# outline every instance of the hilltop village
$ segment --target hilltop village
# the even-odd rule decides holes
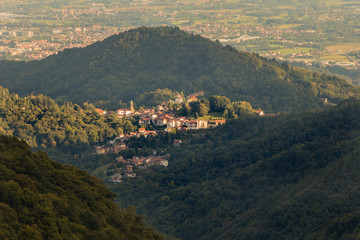
[[[160,131],[169,132],[177,130],[181,130],[183,131],[204,129],[213,128],[223,124],[227,121],[223,117],[206,119],[188,119],[182,116],[177,116],[176,112],[168,106],[175,102],[175,103],[182,104],[185,100],[179,95],[173,100],[169,100],[168,102],[164,102],[152,109],[147,109],[135,110],[134,107],[133,101],[130,102],[130,109],[125,108],[117,109],[115,114],[120,118],[129,118],[137,116],[139,120],[139,126],[144,126],[139,128],[136,132],[130,132],[128,135],[122,134],[110,141],[114,147],[112,148],[106,148],[98,145],[95,150],[97,154],[102,154],[111,151],[117,152],[122,150],[123,147],[116,146],[117,141],[123,142],[133,137],[137,137],[144,136],[145,138],[151,135],[155,135]],[[198,96],[204,95],[204,92],[198,92],[188,96],[185,101],[188,103],[198,101]],[[105,115],[109,113],[104,110],[97,108],[97,112],[101,115]],[[263,115],[262,110],[258,115]],[[147,130],[150,126],[153,130]]]
[[[204,95],[203,91],[188,95],[185,100],[181,95],[176,96],[176,98],[160,104],[154,108],[150,109],[143,109],[143,107],[135,111],[133,101],[130,102],[130,108],[122,108],[116,110],[116,115],[120,118],[127,118],[138,117],[139,127],[136,131],[125,134],[121,134],[104,145],[100,146],[94,146],[93,154],[103,154],[111,152],[118,154],[122,151],[129,149],[127,142],[132,138],[138,138],[142,137],[155,136],[160,132],[164,132],[168,133],[178,131],[182,131],[186,132],[194,130],[213,128],[226,123],[226,119],[221,117],[205,119],[200,118],[196,119],[189,119],[183,116],[177,116],[176,112],[169,105],[174,103],[181,104],[185,102],[189,103],[198,101],[198,97]],[[161,156],[157,156],[156,153],[147,157],[139,157],[135,156],[130,159],[125,159],[122,155],[116,156],[116,162],[120,167],[117,172],[108,179],[112,182],[119,182],[122,176],[135,177],[136,175],[133,170],[137,167],[155,165],[168,166],[168,161],[169,155]],[[97,112],[101,115],[106,115],[112,113],[101,109],[97,108]],[[175,139],[172,144],[179,147],[182,142],[180,139]],[[259,114],[259,115],[263,115],[262,110]]]

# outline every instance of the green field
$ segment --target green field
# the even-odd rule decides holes
[[[288,49],[283,48],[285,49],[279,49],[278,51],[282,54],[286,55],[290,54],[303,53],[308,53],[311,52],[309,51],[313,49],[309,48],[296,48],[292,49],[286,48]]]
[[[110,168],[112,164],[113,163],[109,163],[107,164],[106,164],[94,170],[92,173],[94,176],[98,176],[102,174],[102,173],[106,173],[108,168]]]

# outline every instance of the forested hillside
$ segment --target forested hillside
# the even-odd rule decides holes
[[[48,159],[47,154],[40,152],[32,153],[29,146],[24,142],[11,137],[0,136],[0,239],[21,239],[25,240],[56,239],[82,239],[86,240],[97,239],[162,239],[162,237],[152,231],[152,229],[143,223],[141,217],[135,214],[133,209],[120,210],[112,200],[115,195],[103,186],[99,180],[74,167],[67,165],[61,165]]]
[[[90,104],[85,104],[81,106],[74,104],[68,102],[62,105],[58,105],[49,97],[43,95],[24,97],[20,97],[16,94],[10,94],[8,90],[0,86],[0,134],[11,135],[15,136],[27,141],[31,147],[69,147],[82,144],[86,145],[98,143],[101,143],[123,132],[133,131],[134,127],[130,121],[125,119],[119,119],[115,113],[104,116],[99,114],[94,106]]]
[[[204,137],[198,136],[186,141],[183,146],[172,149],[169,167],[156,173],[143,172],[141,178],[131,179],[117,185],[112,185],[112,190],[121,194],[118,200],[122,206],[135,205],[139,213],[143,214],[147,220],[161,231],[183,239],[335,239],[357,239],[360,233],[360,193],[359,189],[360,179],[358,175],[360,168],[360,100],[353,99],[342,102],[337,106],[318,112],[300,114],[284,114],[274,117],[249,117],[235,120],[210,132]]]
[[[188,94],[197,91],[204,91],[209,95],[215,94],[227,96],[234,101],[248,101],[253,106],[270,112],[287,111],[294,111],[317,108],[323,104],[320,98],[328,98],[331,102],[335,103],[350,96],[359,95],[359,89],[339,78],[322,74],[318,74],[299,68],[294,68],[286,64],[280,65],[274,60],[267,60],[254,54],[240,52],[229,46],[222,46],[218,41],[213,42],[198,35],[193,35],[175,28],[166,27],[147,28],[143,27],[124,32],[84,48],[78,49],[69,49],[40,61],[26,62],[17,62],[1,61],[0,66],[0,84],[9,89],[23,95],[27,95],[33,92],[48,95],[58,101],[68,100],[78,104],[88,101],[100,107],[112,107],[117,106],[120,100],[125,102],[135,98],[145,92],[167,88]]]

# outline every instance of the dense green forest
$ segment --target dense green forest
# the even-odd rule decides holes
[[[144,224],[141,217],[135,214],[133,207],[121,211],[113,201],[114,194],[103,186],[97,178],[89,176],[83,171],[69,165],[61,165],[49,159],[45,153],[41,152],[32,153],[28,145],[24,141],[20,141],[13,137],[0,136],[0,239],[19,240],[62,239],[82,239],[87,240],[94,239],[163,239],[149,227]]]
[[[319,108],[323,102],[318,98],[328,98],[331,102],[336,103],[340,100],[359,95],[359,89],[337,77],[315,73],[299,68],[292,67],[285,63],[281,65],[276,60],[268,60],[257,55],[239,51],[229,46],[222,46],[218,41],[213,42],[198,35],[194,35],[183,31],[177,28],[163,27],[150,28],[142,27],[118,34],[84,48],[66,50],[40,61],[26,62],[1,61],[0,66],[0,84],[9,89],[23,95],[27,95],[33,92],[49,95],[59,102],[66,100],[79,104],[89,101],[100,107],[117,107],[120,101],[128,101],[147,91],[166,88],[189,94],[195,91],[204,91],[210,95],[214,94],[227,96],[234,101],[249,101],[253,107],[275,112],[282,111],[294,111]]]
[[[0,134],[11,135],[15,136],[27,141],[33,147],[59,147],[65,149],[81,145],[85,147],[90,144],[101,143],[122,133],[131,131],[135,128],[130,120],[123,119],[119,119],[115,113],[104,116],[99,114],[94,106],[86,103],[80,107],[79,105],[68,102],[62,105],[58,105],[49,97],[43,95],[24,97],[20,97],[16,94],[10,94],[7,89],[0,87]]]
[[[328,66],[324,67],[319,64],[315,64],[312,66],[306,66],[306,64],[299,62],[297,63],[292,63],[292,65],[301,67],[306,68],[312,71],[316,71],[321,73],[338,75],[341,76],[347,80],[348,82],[352,82],[353,84],[358,86],[360,83],[360,71],[352,69],[346,69],[342,67],[336,66]]]
[[[141,178],[131,179],[117,185],[111,185],[111,189],[122,194],[117,200],[122,206],[134,205],[147,221],[161,231],[183,239],[357,239],[360,233],[359,173],[360,169],[360,100],[352,99],[341,102],[336,106],[319,111],[300,114],[285,114],[269,117],[253,117],[249,116],[237,119],[202,136],[194,136],[190,139],[186,139],[181,147],[172,149],[168,167],[161,170],[157,169],[157,173],[145,171],[140,174]]]
[[[148,91],[143,93],[135,98],[134,101],[138,106],[144,106],[151,107],[159,105],[162,103],[172,101],[179,96],[184,99],[185,99],[184,93],[180,93],[176,91],[173,91],[169,89],[157,89],[154,91]]]

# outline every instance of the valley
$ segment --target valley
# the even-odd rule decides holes
[[[360,162],[360,88],[348,82],[342,77],[303,68],[244,51],[175,27],[140,27],[116,34],[85,47],[67,49],[37,61],[0,61],[0,239],[235,239],[356,239],[360,232],[359,178]],[[267,5],[259,1],[251,5],[245,1],[196,2],[169,2],[159,3],[142,1],[117,3],[111,0],[104,4],[87,5],[85,1],[76,1],[76,9],[112,6],[139,10],[146,6],[154,10],[170,11],[168,4],[194,11],[201,9],[209,10],[219,6],[236,9],[239,5],[254,8]],[[20,2],[2,1],[0,6],[31,8],[38,3],[40,13],[43,7],[73,9],[75,1],[62,1],[43,4],[27,0]],[[314,14],[315,5],[305,2],[304,16]],[[350,52],[352,45],[342,44],[341,49]],[[331,1],[326,6],[335,8],[337,1]],[[247,38],[246,42],[257,42],[259,38]],[[281,23],[275,18],[267,23]],[[352,60],[358,57],[351,51]],[[279,1],[274,1],[275,11]]]

